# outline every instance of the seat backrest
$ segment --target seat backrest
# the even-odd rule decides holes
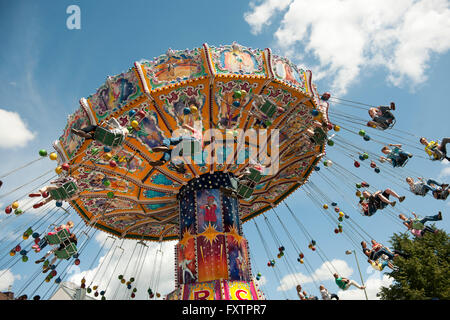
[[[60,243],[60,239],[57,234],[52,234],[54,235],[46,235],[45,238],[46,238],[48,243],[51,245],[61,244]]]
[[[257,183],[258,182],[260,181],[262,177],[261,173],[257,170],[253,168],[249,168],[250,174],[247,179]]]
[[[325,143],[327,136],[326,132],[321,128],[316,128],[315,127],[314,134],[312,137],[312,138],[316,144],[321,144]]]
[[[67,196],[67,192],[61,187],[53,190],[50,190],[49,193],[52,199],[57,200],[63,200],[68,198]]]
[[[69,258],[77,252],[77,248],[75,244],[74,243],[70,243],[70,245],[66,246],[64,249],[55,251],[55,256],[60,259],[67,259]]]
[[[247,186],[240,184],[239,185],[237,192],[238,196],[242,197],[243,198],[249,198],[253,193],[254,189],[251,188]]]
[[[68,239],[69,239],[70,235],[70,233],[65,229],[63,229],[58,232],[58,233],[50,235],[46,235],[47,242],[51,245],[54,245],[59,244]]]
[[[95,131],[95,140],[107,146],[113,147],[121,145],[124,139],[124,135],[119,133],[113,133],[107,129],[106,129],[102,127],[98,127]]]
[[[70,197],[76,193],[77,189],[77,185],[72,181],[65,183],[62,187],[68,196],[69,197]]]
[[[262,112],[270,118],[273,116],[276,111],[276,106],[271,103],[272,102],[266,101],[260,108]]]
[[[387,127],[386,125],[386,128],[381,127],[379,123],[378,122],[376,126],[375,127],[376,129],[381,130],[392,129],[396,122],[396,118],[392,119],[391,123],[388,123]]]

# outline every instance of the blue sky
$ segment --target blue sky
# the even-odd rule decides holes
[[[346,1],[326,0],[317,5],[307,1],[233,1],[231,5],[216,1],[99,1],[0,1],[0,81],[0,115],[11,120],[0,129],[1,174],[36,158],[39,148],[50,149],[51,143],[61,135],[68,115],[78,109],[78,100],[91,94],[103,83],[108,75],[114,75],[126,70],[142,58],[150,59],[163,53],[169,48],[180,49],[200,47],[204,43],[217,46],[235,41],[247,47],[260,48],[270,47],[275,53],[289,57],[293,62],[311,69],[319,91],[331,91],[333,96],[374,105],[396,102],[397,129],[405,131],[397,134],[419,147],[417,136],[440,138],[450,135],[448,123],[450,116],[446,95],[449,91],[450,47],[449,1],[400,1],[392,8],[382,1],[364,6],[361,1]],[[263,289],[270,299],[297,299],[293,283],[300,278],[307,292],[319,294],[306,269],[298,264],[295,251],[273,212],[265,214],[289,253],[290,265],[277,260],[278,275],[283,278],[295,271],[294,280],[286,280],[287,291],[276,290],[280,285],[274,271],[266,266],[267,255],[252,221],[244,225],[244,233],[249,241],[254,273],[261,272],[265,282]],[[286,200],[330,260],[336,259],[333,265],[360,282],[354,258],[343,252],[354,247],[342,234],[336,236],[324,215],[300,189]],[[407,191],[404,181],[397,177],[392,178],[384,171],[379,175],[366,168],[356,169],[338,147],[327,147],[327,158],[343,166],[379,189],[391,187],[407,196],[403,209],[410,209],[422,215],[434,214],[441,209],[445,218],[437,225],[448,232],[450,226],[449,203],[415,196]],[[344,210],[380,242],[386,243],[393,232],[403,232],[403,228],[390,217],[381,212],[370,218],[361,216],[315,173],[310,180],[330,198],[336,200]],[[410,171],[441,180],[450,179],[449,164],[426,161],[423,151],[410,147],[415,156],[404,170],[398,169],[398,176],[406,176]],[[275,211],[283,219],[314,270],[319,269],[323,263],[319,256],[309,250],[305,239],[284,205],[280,205]],[[13,189],[55,166],[50,160],[44,159],[30,167],[6,178],[0,194]],[[35,270],[34,263],[16,264],[11,273],[21,276],[13,281],[14,289],[23,286]],[[66,26],[67,6],[77,4],[81,10],[81,30],[69,30]],[[341,130],[338,135],[358,146],[380,155],[381,146],[373,142],[365,142],[355,135]],[[365,278],[371,278],[371,298],[382,280],[380,274],[367,273],[367,264],[360,254],[359,261]],[[103,240],[91,243],[79,271],[87,271]],[[255,221],[264,233],[264,237],[276,260],[277,246],[269,232],[262,216]],[[333,104],[329,108],[361,118],[367,117],[367,111]],[[168,293],[174,285],[171,271],[162,275],[161,293]],[[325,277],[320,281],[332,292],[338,291],[334,283]],[[351,291],[341,295],[350,298],[364,298],[360,292]],[[168,251],[164,256],[173,260],[173,243],[165,245]],[[0,198],[2,208],[15,199],[11,197]],[[336,180],[355,202],[353,191],[344,189],[344,181]],[[382,133],[381,141],[389,143],[389,133]],[[321,173],[334,177],[322,166]],[[10,225],[4,229],[15,230]]]

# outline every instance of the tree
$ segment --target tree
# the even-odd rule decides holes
[[[411,300],[450,299],[450,243],[448,235],[445,231],[439,230],[436,234],[426,233],[423,237],[411,239],[407,233],[399,234],[394,233],[390,241],[394,249],[405,253],[410,256],[406,259],[399,256],[395,258],[395,269],[387,274],[395,280],[388,288],[383,287],[379,294],[382,300]]]

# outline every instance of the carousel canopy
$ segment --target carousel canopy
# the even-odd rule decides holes
[[[228,172],[237,175],[249,166],[251,154],[259,153],[263,149],[267,150],[266,159],[257,159],[262,163],[270,156],[271,163],[277,162],[277,169],[262,176],[250,197],[240,199],[241,220],[245,222],[273,207],[306,182],[314,167],[324,154],[325,144],[305,144],[301,137],[316,119],[328,124],[328,104],[320,99],[316,88],[311,81],[311,72],[299,68],[287,59],[273,54],[270,49],[250,49],[235,43],[214,48],[205,44],[200,48],[175,51],[170,49],[158,58],[136,62],[127,72],[111,77],[92,95],[80,100],[80,108],[69,117],[63,134],[54,144],[60,163],[69,163],[71,176],[75,178],[81,193],[70,203],[87,223],[93,223],[96,228],[120,237],[149,240],[172,240],[178,238],[179,205],[177,196],[183,186],[207,173]],[[160,145],[164,139],[183,134],[182,124],[187,124],[204,133],[211,129],[219,130],[226,140],[231,137],[232,143],[215,155],[215,163],[195,162],[186,165],[186,172],[180,173],[170,162],[160,166],[152,166],[149,162],[158,160],[162,154],[151,149]],[[91,125],[103,126],[113,117],[122,125],[129,128],[130,133],[119,147],[109,148],[97,140],[85,139],[72,133],[71,128],[78,129]],[[238,147],[236,136],[251,129],[266,129],[268,139],[246,140],[243,147]],[[276,133],[278,142],[275,149],[270,138]]]

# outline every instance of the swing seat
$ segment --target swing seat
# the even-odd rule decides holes
[[[373,215],[375,214],[373,213],[366,213],[364,212],[364,208],[361,203],[358,203],[358,209],[359,213],[363,216],[369,217]]]
[[[102,127],[98,127],[95,131],[95,140],[102,143],[103,144],[110,147],[116,147],[122,145],[122,144],[124,140],[124,135],[120,133],[113,133],[107,129],[106,129]]]
[[[446,157],[443,154],[437,151],[436,152],[434,148],[431,150],[431,154],[428,154],[430,158],[430,160],[435,161],[441,161]]]
[[[386,255],[384,254],[380,256],[379,261],[380,259],[384,261],[389,261],[389,257]]]
[[[61,259],[68,259],[72,256],[77,252],[77,248],[75,244],[73,243],[69,243],[71,244],[65,247],[65,248],[61,250],[55,251],[54,255],[58,258]]]
[[[263,112],[266,116],[270,118],[274,115],[277,110],[277,108],[275,105],[268,101],[266,101],[260,108],[261,112]]]
[[[314,130],[314,134],[311,138],[315,143],[316,144],[320,145],[324,144],[326,139],[327,139],[327,135],[321,128],[317,128]]]
[[[378,123],[377,124],[375,127],[375,129],[381,130],[383,131],[388,129],[392,129],[396,122],[396,121],[395,117],[390,124],[389,122],[389,125],[385,128],[380,127]]]
[[[248,198],[251,196],[252,196],[254,189],[245,185],[241,184],[239,184],[237,191],[238,196],[242,198]]]
[[[407,159],[400,165],[393,166],[396,168],[400,167],[401,168],[405,167],[405,166],[408,162],[409,159]]]
[[[248,180],[255,183],[259,183],[262,177],[261,173],[257,170],[253,168],[249,168],[250,174],[247,178],[247,180]]]
[[[51,235],[46,235],[45,237],[50,245],[57,245],[61,243],[66,240],[68,240],[70,236],[69,232],[65,229],[63,229],[61,230],[55,234]]]
[[[51,196],[54,200],[64,200],[71,197],[76,193],[77,189],[77,187],[75,183],[71,181],[66,183],[61,187],[58,188],[54,190],[50,190],[49,192]]]

